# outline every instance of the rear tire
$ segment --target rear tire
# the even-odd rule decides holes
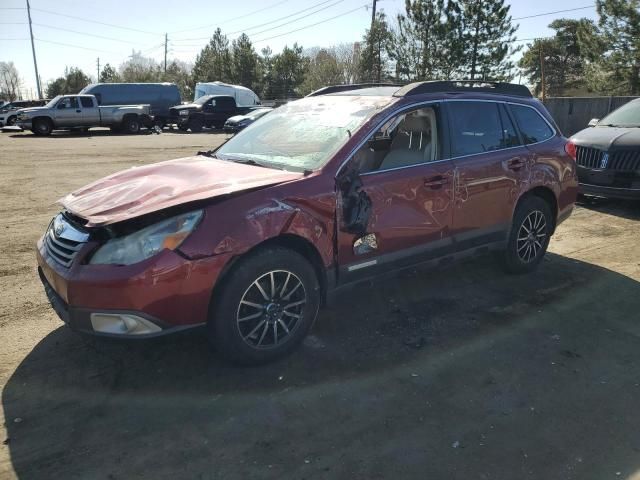
[[[42,136],[48,136],[51,134],[53,127],[51,121],[47,119],[39,118],[41,119],[36,119],[33,123],[33,130],[32,130],[35,135]]]
[[[523,199],[518,206],[513,217],[512,225],[504,255],[504,262],[506,270],[511,273],[521,274],[533,271],[543,259],[549,243],[553,226],[553,221],[551,209],[546,201],[539,197],[531,195]]]
[[[138,118],[134,116],[131,116],[124,119],[122,124],[122,128],[126,133],[131,134],[139,134],[141,126]]]
[[[317,316],[320,303],[320,288],[314,268],[307,260],[295,251],[279,247],[272,247],[259,250],[240,260],[224,278],[222,284],[213,301],[208,324],[208,335],[210,341],[223,358],[237,364],[248,365],[264,364],[288,354],[299,345],[311,328]]]

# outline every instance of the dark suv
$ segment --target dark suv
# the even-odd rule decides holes
[[[498,83],[423,82],[402,86],[332,86],[278,108],[213,151],[196,156],[126,170],[90,184],[60,200],[65,210],[55,217],[37,247],[39,273],[55,310],[72,327],[83,332],[120,337],[154,336],[205,324],[210,340],[224,356],[238,363],[267,362],[292,350],[304,338],[316,318],[319,307],[352,283],[418,264],[441,263],[491,250],[500,252],[507,270],[518,273],[531,271],[540,263],[556,226],[571,214],[577,192],[576,164],[565,151],[566,142],[543,106],[522,86]]]

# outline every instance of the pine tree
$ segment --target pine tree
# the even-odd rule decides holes
[[[233,41],[231,49],[233,82],[244,86],[253,90],[257,88],[259,82],[258,73],[258,57],[248,36],[244,33]]]
[[[309,59],[302,54],[303,48],[296,43],[291,47],[285,46],[280,54],[273,56],[272,79],[272,92],[276,98],[295,98],[302,95],[300,87],[304,81],[308,68]]]
[[[221,29],[218,28],[207,45],[201,50],[196,59],[193,69],[194,82],[210,82],[214,81],[231,82],[233,78],[232,67],[232,58],[227,37],[223,35]]]
[[[599,25],[602,36],[594,38],[590,45],[592,58],[596,59],[597,68],[607,72],[599,89],[606,90],[606,94],[623,94],[636,95],[640,94],[640,0],[597,0],[596,3],[599,16]]]
[[[464,66],[465,72],[470,79],[507,80],[512,78],[512,70],[514,66],[511,60],[513,54],[519,51],[521,47],[513,47],[518,26],[513,24],[512,19],[509,13],[510,6],[504,4],[504,0],[459,0],[462,9],[463,29],[463,36],[465,45]]]
[[[528,45],[519,63],[525,74],[534,85],[536,94],[541,94],[541,68],[540,55],[544,56],[546,94],[558,96],[566,95],[568,90],[586,88],[586,83],[584,77],[586,62],[581,39],[586,33],[595,31],[595,27],[592,21],[587,19],[574,20],[570,19],[556,19],[548,26],[556,31],[555,36],[551,38],[539,39]]]
[[[364,81],[377,82],[381,82],[389,77],[388,68],[388,54],[389,46],[392,36],[388,26],[385,14],[382,12],[378,12],[371,28],[366,31],[363,41],[359,66],[359,76]]]
[[[406,15],[398,15],[396,27],[390,49],[391,57],[396,63],[396,79],[404,81],[438,79],[449,79],[455,75],[462,61],[462,56],[464,48],[462,34],[462,21],[458,2],[451,0],[406,0],[405,7]]]
[[[104,65],[104,66],[100,74],[99,82],[104,83],[115,83],[120,81],[120,78],[115,68],[108,63]]]

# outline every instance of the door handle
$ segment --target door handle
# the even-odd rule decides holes
[[[506,161],[506,167],[511,170],[515,170],[516,171],[526,166],[526,162],[522,159],[520,157],[516,157]]]
[[[80,109],[76,109],[76,113],[81,113],[81,110]]]
[[[442,175],[438,175],[424,180],[424,186],[432,189],[436,189],[441,187],[446,184],[450,181]]]

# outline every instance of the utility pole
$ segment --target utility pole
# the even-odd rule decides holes
[[[30,13],[30,7],[29,0],[26,0],[28,17],[30,33],[31,42],[33,58],[36,78],[36,87],[37,85],[38,98],[41,99],[43,98],[42,95],[40,83],[40,79],[38,71],[36,56],[32,27],[32,23]]]
[[[167,67],[167,60],[168,40],[168,35],[169,34],[165,33],[165,37],[164,54],[164,72],[166,75]]]
[[[377,0],[373,0],[372,9],[372,14],[371,25],[369,34],[370,38],[370,40],[373,40],[373,34],[375,22],[376,14],[376,6]],[[374,56],[374,48],[373,41],[371,41],[370,56],[372,62],[373,62]],[[380,81],[379,77],[377,81]]]
[[[100,80],[100,60],[98,56],[97,61],[97,81],[99,84]]]
[[[539,47],[540,64],[541,78],[541,84],[542,102],[544,103],[546,99],[546,87],[545,83],[544,66],[544,57],[542,45],[542,42],[540,42]]]

